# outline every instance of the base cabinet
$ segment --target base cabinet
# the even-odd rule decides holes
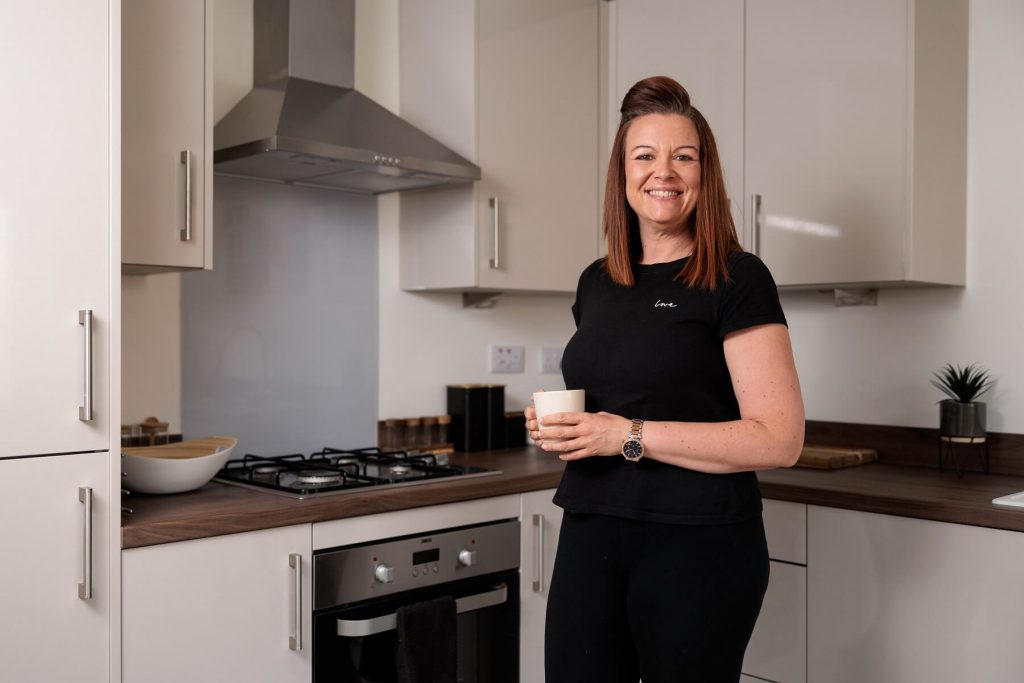
[[[307,524],[126,550],[122,553],[123,679],[124,683],[159,683],[249,681],[308,683],[312,677],[311,526]],[[301,624],[295,622],[296,600],[301,601]]]
[[[808,511],[808,681],[836,683],[875,681],[898,683],[984,681],[988,683],[1016,683],[1024,677],[1024,650],[1020,646],[1020,635],[1024,630],[1024,584],[1021,580],[1021,568],[1024,564],[1024,533],[830,508],[809,506]]]
[[[111,514],[109,456],[108,452],[0,460],[0,583],[0,681],[24,683],[62,681],[104,683],[110,679],[110,578],[108,522]],[[45,486],[31,485],[43,481]]]
[[[555,490],[551,489],[522,494],[521,506],[520,622],[520,681],[544,681],[544,632],[547,597],[562,518],[562,509],[551,503]]]

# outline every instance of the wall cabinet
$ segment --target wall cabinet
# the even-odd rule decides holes
[[[125,550],[122,554],[123,574],[123,680],[127,683],[252,681],[265,680],[309,683],[312,676],[311,527],[309,524]],[[301,628],[295,622],[295,600],[301,599]],[[291,638],[300,637],[301,650],[291,649]],[[301,591],[296,591],[296,571],[300,572]],[[301,562],[289,561],[296,554]]]
[[[965,282],[967,0],[929,2],[874,0],[856,3],[808,0],[699,2],[695,0],[639,0],[611,4],[609,25],[613,59],[609,108],[616,107],[630,84],[643,77],[663,73],[682,82],[715,131],[732,200],[733,215],[747,250],[758,253],[771,269],[780,287],[807,288],[841,285],[932,284],[961,285]]]
[[[763,514],[770,558],[770,580],[762,608],[744,659],[743,672],[758,679],[781,683],[803,683],[808,680],[806,672],[807,617],[807,505],[771,500],[765,500]]]
[[[25,682],[74,681],[105,683],[110,679],[110,605],[111,599],[109,522],[119,509],[117,498],[111,496],[108,452],[0,460],[0,551],[4,560],[0,565],[0,640],[3,644],[0,659],[0,680]]]
[[[1024,670],[1024,652],[1020,647],[1020,634],[1024,629],[1024,587],[1020,580],[1020,567],[1024,565],[1024,535],[1015,532],[814,506],[808,507],[808,680],[837,683],[871,681],[894,683],[981,681],[1004,682],[1019,681]]]
[[[853,3],[787,0],[746,3],[745,183],[750,209],[747,216],[748,241],[772,270],[780,285],[807,286],[832,283],[927,283],[962,285],[965,281],[966,168],[967,0],[932,2],[877,0]]]
[[[599,25],[597,0],[533,0],[511,3],[500,0],[450,0],[429,3],[401,0],[400,100],[403,117],[482,167],[482,180],[472,185],[402,193],[400,213],[400,286],[406,290],[574,292],[580,271],[597,257],[599,240],[599,190],[602,186],[598,160]]]
[[[544,681],[544,638],[547,597],[557,546],[563,510],[551,502],[555,489],[524,493],[521,498],[521,509],[520,618],[520,681]]]
[[[125,273],[144,273],[212,267],[212,2],[201,0],[123,0],[122,81],[122,265]]]

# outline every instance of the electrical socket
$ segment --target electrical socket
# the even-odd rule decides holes
[[[525,347],[516,345],[491,345],[489,348],[489,360],[490,372],[495,373],[523,373],[525,364]]]
[[[540,372],[543,374],[561,374],[561,363],[563,351],[562,347],[542,347],[539,352],[539,360]]]

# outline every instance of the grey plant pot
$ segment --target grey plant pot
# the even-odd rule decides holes
[[[981,437],[986,435],[986,403],[980,402],[960,403],[949,398],[940,402],[940,434],[944,436],[969,437]]]

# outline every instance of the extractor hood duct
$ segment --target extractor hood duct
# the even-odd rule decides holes
[[[479,168],[354,89],[354,0],[254,0],[254,88],[214,128],[214,171],[218,174],[244,177],[367,194],[377,194],[480,179]]]

